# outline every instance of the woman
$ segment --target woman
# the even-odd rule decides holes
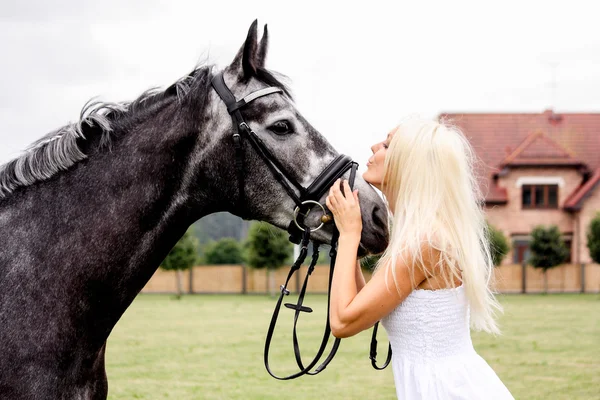
[[[333,184],[326,201],[340,233],[337,258],[330,297],[330,325],[335,337],[349,337],[369,328],[381,319],[391,341],[393,352],[392,363],[398,399],[513,399],[511,395],[490,367],[473,349],[469,327],[498,334],[494,313],[501,309],[488,285],[493,267],[486,235],[484,215],[479,201],[478,186],[472,173],[474,153],[465,137],[456,129],[438,122],[413,120],[402,124],[389,133],[385,141],[374,146],[363,178],[383,192],[392,216],[390,243],[380,259],[372,279],[366,285],[356,257],[362,228],[358,191],[351,192],[347,182]]]

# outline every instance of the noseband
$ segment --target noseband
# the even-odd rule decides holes
[[[225,104],[233,122],[233,132],[232,139],[236,157],[235,164],[238,183],[238,200],[241,205],[245,204],[242,138],[245,138],[263,160],[273,175],[296,205],[293,218],[288,227],[288,232],[293,243],[301,245],[300,254],[292,266],[284,284],[280,288],[281,292],[273,314],[266,338],[264,353],[264,363],[269,374],[278,380],[288,380],[304,375],[315,375],[322,371],[331,362],[340,344],[340,339],[336,338],[329,354],[315,370],[311,371],[319,362],[327,346],[331,332],[329,321],[329,301],[327,308],[327,319],[321,344],[315,358],[306,365],[302,362],[296,329],[299,316],[301,312],[311,313],[313,309],[303,305],[308,280],[314,269],[319,257],[319,244],[313,241],[313,255],[296,304],[286,303],[285,306],[295,311],[294,316],[293,341],[295,359],[300,371],[288,376],[281,377],[274,374],[269,367],[269,353],[271,341],[284,297],[291,293],[286,287],[294,273],[298,271],[307,256],[311,233],[321,228],[327,220],[325,208],[319,201],[330,187],[349,170],[349,186],[353,188],[358,164],[346,155],[339,155],[327,166],[307,188],[303,187],[294,177],[290,175],[259,137],[244,120],[241,109],[254,100],[264,96],[283,92],[281,88],[269,87],[255,91],[238,101],[226,85],[222,71],[212,79],[212,86]],[[334,226],[329,255],[331,259],[328,290],[329,297],[337,251],[337,242],[340,234]],[[319,226],[311,228],[305,225],[305,218],[315,206],[321,209],[323,215]],[[370,356],[373,366],[377,369],[383,369],[388,365],[391,358],[391,346],[388,350],[388,357],[383,367],[378,367],[375,360],[377,324],[372,339]]]

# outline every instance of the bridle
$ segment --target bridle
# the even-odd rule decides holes
[[[287,285],[292,277],[300,268],[307,256],[311,233],[321,228],[327,221],[325,207],[318,201],[332,185],[349,170],[349,185],[353,188],[358,164],[347,155],[339,155],[327,166],[307,188],[303,187],[295,178],[291,176],[258,136],[244,120],[241,109],[254,100],[264,96],[284,92],[278,87],[268,87],[253,92],[238,101],[224,82],[223,72],[219,72],[212,80],[211,84],[226,106],[232,119],[233,127],[232,139],[236,157],[235,164],[238,183],[239,203],[243,204],[245,200],[244,187],[243,154],[242,139],[245,138],[263,160],[273,175],[296,205],[293,218],[288,227],[291,242],[301,245],[299,256],[293,264],[284,283],[280,288],[280,294],[269,327],[265,343],[264,356],[265,367],[270,375],[279,380],[293,379],[303,375],[315,375],[324,370],[334,357],[340,344],[340,339],[336,338],[328,355],[321,364],[317,366],[327,346],[331,332],[329,321],[329,301],[327,308],[327,317],[324,334],[317,355],[307,364],[302,362],[296,329],[300,312],[312,312],[311,308],[303,305],[309,278],[314,269],[319,257],[319,244],[314,241],[312,258],[296,304],[286,303],[286,307],[294,310],[293,342],[295,358],[300,371],[288,376],[282,377],[275,375],[269,367],[269,353],[271,341],[284,297],[290,294]],[[337,242],[340,234],[334,226],[331,243],[328,293],[329,297],[337,251]],[[313,228],[306,226],[304,219],[315,206],[320,208],[323,214],[320,225]],[[391,361],[391,346],[389,347],[387,360],[381,368],[376,365],[376,341],[377,323],[372,338],[370,356],[372,364],[376,369],[384,369]],[[316,366],[315,370],[311,371]]]

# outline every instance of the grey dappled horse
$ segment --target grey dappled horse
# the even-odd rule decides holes
[[[79,122],[59,128],[32,145],[22,156],[0,167],[0,399],[106,399],[108,388],[104,362],[105,346],[111,330],[184,231],[195,221],[212,212],[227,211],[244,218],[264,220],[284,229],[292,218],[294,204],[250,145],[244,141],[245,204],[239,204],[234,149],[231,143],[232,122],[224,104],[210,86],[213,69],[203,65],[164,91],[150,90],[131,103],[97,104],[86,107]],[[267,86],[280,86],[285,92],[257,99],[244,110],[245,119],[294,178],[308,185],[338,153],[298,112],[284,86],[264,66],[268,40],[266,26],[261,42],[257,40],[256,21],[235,60],[225,70],[225,81],[237,98]],[[387,243],[385,206],[370,186],[357,176],[356,186],[360,189],[364,224],[362,248],[371,253],[381,252]],[[316,239],[326,241],[331,237],[331,227],[313,234]],[[309,215],[307,225],[316,226],[320,215]]]

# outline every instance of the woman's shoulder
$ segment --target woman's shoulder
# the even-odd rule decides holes
[[[415,268],[421,268],[425,279],[417,285],[416,289],[435,290],[456,288],[462,284],[462,278],[454,256],[452,251],[439,240],[431,240],[423,243],[421,247],[422,262],[416,263]]]

